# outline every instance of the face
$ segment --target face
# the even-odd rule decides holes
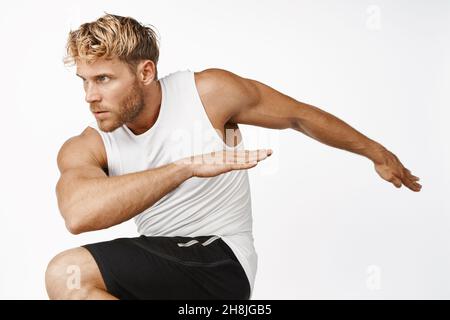
[[[133,121],[140,114],[144,107],[144,98],[143,89],[139,83],[135,74],[133,74],[127,64],[116,58],[111,60],[100,59],[90,64],[83,61],[77,61],[77,75],[82,78],[85,92],[86,93],[85,100],[89,103],[91,112],[93,112],[100,130],[107,132],[113,131],[124,124]]]

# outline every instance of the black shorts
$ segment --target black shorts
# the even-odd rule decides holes
[[[84,245],[94,258],[100,270],[108,292],[120,299],[174,299],[179,300],[202,299],[250,299],[250,286],[246,274],[233,252],[222,239],[216,236],[180,237],[153,237],[141,236],[134,238],[121,238],[109,241]]]

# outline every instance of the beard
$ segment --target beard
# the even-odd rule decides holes
[[[142,111],[144,107],[144,96],[143,91],[140,87],[136,79],[132,85],[130,90],[128,94],[120,101],[119,106],[119,111],[115,112],[111,111],[112,117],[104,120],[97,120],[98,125],[101,130],[105,132],[112,132],[126,123],[131,122],[139,116]]]

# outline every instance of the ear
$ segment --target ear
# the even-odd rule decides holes
[[[141,81],[143,85],[148,85],[152,83],[155,79],[156,69],[156,67],[152,60],[145,60],[138,64],[137,72],[139,80]]]

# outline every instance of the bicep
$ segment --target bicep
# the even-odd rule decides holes
[[[84,139],[80,136],[76,136],[71,138],[65,142],[58,153],[57,162],[60,173],[60,177],[56,186],[56,192],[58,200],[61,204],[68,198],[70,198],[70,194],[76,189],[78,184],[85,179],[108,177],[103,170],[101,165],[97,160],[91,149]]]

